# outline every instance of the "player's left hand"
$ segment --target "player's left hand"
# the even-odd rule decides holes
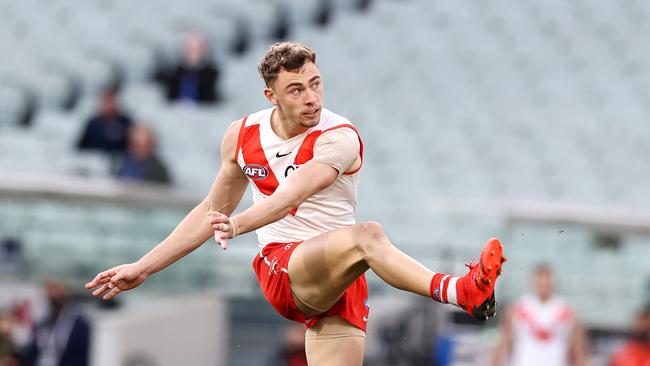
[[[93,297],[103,295],[103,299],[107,300],[124,291],[137,287],[145,281],[148,277],[141,265],[137,262],[133,263],[125,264],[117,266],[103,272],[98,273],[96,277],[90,282],[84,285],[86,289],[91,289],[100,286],[92,292]]]
[[[229,217],[223,214],[216,211],[210,211],[208,214],[211,226],[214,232],[214,236],[215,242],[221,246],[225,251],[227,248],[227,243],[228,239],[232,237],[232,229]]]

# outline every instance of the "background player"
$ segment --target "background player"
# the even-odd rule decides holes
[[[495,366],[503,365],[509,359],[509,365],[516,366],[554,365],[558,366],[569,365],[582,366],[587,364],[587,350],[585,333],[572,308],[561,298],[554,294],[554,282],[552,269],[548,265],[540,264],[535,268],[532,278],[533,293],[524,295],[508,309],[503,321],[501,331],[501,342],[495,353],[493,362]]]
[[[231,124],[224,137],[221,147],[222,165],[210,191],[204,200],[196,206],[166,239],[135,263],[121,265],[98,274],[86,287],[100,287],[92,293],[107,299],[139,285],[150,275],[163,269],[201,245],[211,236],[225,249],[229,238],[255,230],[263,247],[253,264],[260,284],[268,300],[282,316],[307,324],[306,351],[310,365],[358,365],[362,363],[365,340],[365,325],[368,319],[367,287],[363,273],[369,268],[394,287],[432,298],[436,301],[458,305],[474,317],[484,320],[495,314],[494,285],[504,260],[501,244],[495,238],[488,241],[476,265],[470,265],[470,272],[462,277],[454,277],[429,270],[394,247],[377,223],[354,224],[358,175],[363,155],[362,143],[355,127],[346,119],[322,108],[323,87],[313,50],[299,44],[286,42],[273,45],[261,61],[259,70],[266,83],[265,96],[274,107],[248,116]],[[240,214],[230,217],[240,201],[249,180],[252,184],[255,205]]]

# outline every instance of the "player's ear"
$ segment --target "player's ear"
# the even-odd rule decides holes
[[[267,87],[267,88],[264,89],[264,94],[267,99],[271,104],[276,105],[278,104],[277,99],[275,95],[275,93],[272,89]]]

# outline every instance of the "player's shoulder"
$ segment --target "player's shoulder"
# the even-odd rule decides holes
[[[224,141],[230,140],[236,138],[236,136],[238,136],[239,131],[245,121],[245,118],[240,118],[230,123],[224,135]]]
[[[249,126],[260,123],[264,120],[269,118],[274,108],[275,107],[269,107],[271,108],[266,108],[250,114],[241,119],[245,121],[245,126]]]
[[[236,120],[231,122],[226,132],[226,136],[232,135],[237,136],[243,127],[250,126],[254,124],[258,124],[263,119],[265,115],[269,114],[272,110],[272,108],[268,108],[247,115]]]
[[[249,114],[230,123],[224,135],[222,142],[222,153],[231,153],[235,154],[238,148],[240,141],[240,134],[244,131],[244,127],[250,126],[254,124],[259,124],[265,117],[271,113],[273,108],[268,108],[266,109]]]
[[[344,116],[325,108],[323,108],[321,114],[321,118],[322,126],[321,128],[325,129],[339,125],[350,125],[355,126],[349,119]]]
[[[569,302],[564,298],[560,296],[556,295],[554,295],[552,299],[552,304],[562,313],[567,315],[568,316],[572,316],[574,312],[573,308]]]
[[[531,294],[524,294],[516,299],[512,304],[512,308],[518,311],[524,311],[529,308],[534,307],[537,303],[536,297]]]

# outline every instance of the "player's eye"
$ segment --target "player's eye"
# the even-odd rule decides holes
[[[300,93],[300,89],[294,89],[290,91],[290,95],[291,94],[295,96],[298,96]]]
[[[316,83],[315,81],[312,85],[312,89],[316,89],[320,86],[320,82],[318,80]]]

